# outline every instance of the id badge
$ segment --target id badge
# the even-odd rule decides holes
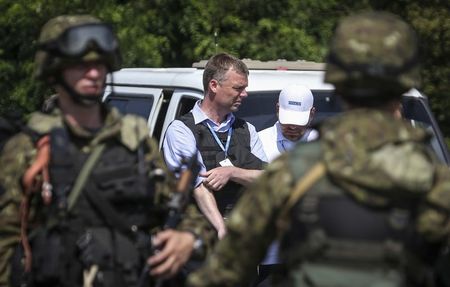
[[[234,166],[229,158],[225,158],[225,159],[219,162],[219,164],[221,167]]]

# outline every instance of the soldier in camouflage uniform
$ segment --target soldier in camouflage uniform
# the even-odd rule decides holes
[[[39,49],[36,55],[36,76],[54,87],[57,93],[56,104],[44,113],[36,112],[31,115],[27,130],[9,140],[0,159],[2,192],[0,196],[0,286],[18,285],[24,279],[32,286],[137,286],[138,282],[148,282],[147,273],[160,278],[170,277],[180,270],[189,257],[209,244],[214,235],[207,222],[200,217],[193,206],[188,206],[185,217],[181,221],[178,229],[157,230],[163,225],[167,211],[166,204],[172,196],[175,184],[171,175],[167,173],[156,143],[149,136],[145,120],[131,115],[122,116],[117,109],[101,104],[107,74],[120,68],[120,55],[117,40],[110,27],[90,15],[58,16],[51,20],[43,27],[39,41]],[[35,147],[44,138],[49,138],[49,153],[48,176],[51,189],[47,188],[31,197],[28,209],[24,208],[23,192],[27,185],[21,184],[44,149]],[[21,260],[20,241],[27,256],[26,242],[30,241],[32,253]],[[27,278],[21,278],[21,261],[25,264]],[[161,251],[155,254],[151,248],[151,243]],[[43,180],[46,180],[46,169],[42,169]]]
[[[440,249],[449,238],[450,174],[448,167],[439,163],[427,147],[428,135],[424,130],[415,128],[392,115],[401,101],[401,95],[418,82],[417,49],[415,34],[403,21],[391,14],[380,12],[367,12],[344,19],[337,28],[332,41],[326,69],[325,81],[335,85],[336,96],[340,97],[348,108],[344,114],[328,120],[321,125],[321,138],[317,141],[299,145],[292,151],[283,155],[269,165],[265,172],[240,201],[229,220],[227,237],[220,241],[202,269],[190,276],[188,286],[233,286],[247,277],[262,258],[268,245],[277,237],[281,240],[280,255],[286,265],[283,277],[275,280],[276,286],[438,286],[433,267]]]

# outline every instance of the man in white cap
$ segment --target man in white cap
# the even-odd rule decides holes
[[[284,152],[290,150],[299,142],[304,142],[314,140],[319,136],[316,130],[309,128],[315,112],[314,104],[314,99],[310,89],[302,85],[291,85],[284,88],[280,93],[278,102],[276,105],[276,109],[278,120],[274,125],[259,132],[258,135],[262,143],[264,151],[269,163]],[[281,263],[278,257],[278,243],[274,242],[269,248],[265,258],[262,263],[258,266],[257,277],[253,284],[254,287],[261,287],[270,286],[270,276],[281,270]]]
[[[310,141],[316,139],[318,135],[317,131],[309,128],[315,112],[314,103],[314,99],[310,89],[302,85],[291,85],[281,90],[278,102],[276,106],[277,115],[279,120],[272,126],[259,132],[258,135],[263,145],[264,150],[269,162],[279,156],[280,154],[293,148],[296,143]]]

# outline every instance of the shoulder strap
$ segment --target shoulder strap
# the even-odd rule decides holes
[[[91,153],[86,161],[83,166],[68,197],[68,206],[67,211],[71,210],[75,204],[92,170],[102,153],[106,145],[106,144],[102,143],[94,147]]]
[[[194,119],[192,112],[188,112],[190,113],[185,114],[178,118],[178,120],[179,120],[185,124],[192,132],[196,141],[197,145],[198,145],[199,142],[198,133],[199,132],[195,124]]]
[[[288,217],[291,210],[294,206],[300,199],[320,178],[325,175],[326,169],[326,165],[322,162],[318,162],[298,181],[293,191],[288,199],[286,204],[283,208],[279,217],[278,216],[277,225],[280,235],[287,229],[289,222]]]
[[[234,122],[232,126],[233,128],[233,134],[239,135],[233,137],[239,144],[245,147],[250,148],[251,137],[250,134],[247,122],[244,120],[240,118],[236,117]]]
[[[244,120],[240,118],[236,117],[235,118],[235,119],[233,123],[233,127],[234,129],[243,128],[245,129],[246,127],[246,123],[248,123]]]

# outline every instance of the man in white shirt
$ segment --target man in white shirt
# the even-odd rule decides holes
[[[316,130],[309,128],[315,112],[313,95],[308,87],[301,85],[290,85],[280,92],[278,103],[276,105],[276,109],[278,120],[274,125],[259,132],[258,135],[262,143],[264,151],[269,163],[282,153],[291,149],[299,142],[305,142],[313,140],[319,136]],[[257,277],[252,286],[262,287],[270,286],[270,276],[281,269],[281,263],[278,258],[278,242],[274,242],[269,248],[265,258],[258,268]]]
[[[263,145],[263,148],[269,162],[274,159],[282,153],[291,149],[299,142],[304,142],[316,139],[319,136],[317,131],[309,128],[315,112],[313,95],[308,87],[301,85],[290,85],[282,90],[279,96],[279,100],[276,106],[277,115],[279,120],[274,125],[259,132],[258,135]]]

